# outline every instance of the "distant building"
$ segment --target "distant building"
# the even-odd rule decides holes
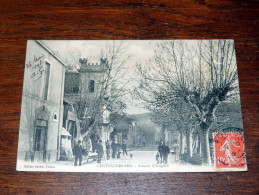
[[[123,142],[123,140],[125,140],[127,145],[129,146],[133,146],[137,145],[137,140],[138,136],[137,132],[136,123],[134,120],[129,117],[125,115],[122,115],[116,114],[116,116],[113,121],[113,130],[110,134],[110,139],[112,140],[116,140],[118,144],[122,144]]]
[[[63,118],[63,106],[64,84],[66,65],[45,45],[40,41],[28,41],[27,46],[26,63],[25,67],[23,91],[22,102],[20,126],[17,158],[19,159],[35,161],[55,161],[59,159],[60,136],[62,128]]]
[[[129,129],[127,138],[128,142],[128,145],[131,146],[136,146],[138,134],[137,135],[136,121],[132,120],[128,125]]]

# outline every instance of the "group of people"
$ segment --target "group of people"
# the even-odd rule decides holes
[[[83,165],[82,164],[82,156],[85,155],[89,155],[84,152],[86,152],[82,145],[82,144],[81,140],[78,140],[78,142],[75,146],[74,149],[74,153],[75,159],[74,166],[77,166],[77,162],[79,161],[79,166]],[[102,144],[102,140],[98,140],[98,141],[95,145],[94,152],[98,153],[97,154],[97,162],[100,163],[101,163],[101,160],[103,156],[104,151],[103,148]]]
[[[166,145],[164,141],[160,141],[160,143],[158,147],[158,151],[156,155],[156,158],[157,164],[167,164],[168,162],[168,156],[170,153],[170,148]],[[179,145],[177,140],[173,141],[175,142],[173,146],[175,157],[175,161],[179,161],[180,149],[180,145]]]
[[[107,160],[109,160],[111,156],[111,151],[112,153],[112,158],[120,158],[120,153],[121,155],[120,149],[122,149],[123,153],[123,155],[127,154],[127,146],[125,140],[123,141],[122,145],[118,144],[114,139],[111,144],[109,140],[108,139],[105,145],[106,145],[106,150]]]
[[[166,145],[164,141],[161,141],[158,147],[158,151],[156,157],[157,163],[166,164],[168,163],[168,156],[170,152],[170,148]]]
[[[169,146],[166,145],[164,141],[160,141],[160,143],[158,147],[158,151],[156,155],[156,160],[158,164],[167,164],[168,162],[168,157],[170,153],[170,149]],[[175,140],[175,142],[173,146],[174,151],[175,155],[175,161],[178,161],[179,160],[180,148],[180,147],[177,140]]]
[[[122,144],[116,143],[115,139],[114,141],[113,139],[111,143],[110,142],[108,139],[105,144],[106,154],[107,160],[108,160],[112,157],[113,159],[117,158],[119,159],[120,158],[121,150],[122,148],[122,151],[123,155],[127,155],[127,146],[125,141],[124,139]],[[160,143],[158,147],[158,151],[156,155],[156,160],[158,164],[168,164],[168,157],[170,153],[170,149],[168,145],[166,145],[164,141],[160,141]],[[85,154],[85,150],[82,144],[81,140],[79,140],[77,144],[74,146],[74,150],[73,150],[75,158],[74,166],[77,166],[78,160],[79,162],[79,166],[83,165],[82,164],[82,155],[87,155],[89,154]],[[98,139],[93,146],[93,150],[92,151],[97,153],[97,163],[101,163],[101,160],[104,154],[104,150],[102,142],[102,140]],[[180,147],[177,141],[175,141],[175,143],[173,147],[175,155],[175,161],[179,161]],[[85,145],[88,141],[84,141]]]
[[[111,152],[112,154],[112,158],[120,158],[120,153],[121,155],[120,149],[122,149],[123,155],[127,155],[127,146],[125,140],[123,141],[122,145],[115,142],[117,141],[113,140],[111,144],[109,140],[107,140],[105,144],[107,160],[109,160],[111,157]],[[73,151],[75,159],[74,166],[78,166],[77,165],[79,161],[79,166],[83,165],[82,164],[82,156],[84,155],[88,155],[88,152],[82,144],[81,140],[79,140],[75,146]],[[97,154],[97,163],[101,163],[101,160],[104,154],[104,149],[102,144],[102,140],[97,140],[92,146],[92,152],[96,152]],[[84,143],[87,143],[85,140]]]

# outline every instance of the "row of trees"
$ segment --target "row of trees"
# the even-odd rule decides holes
[[[154,56],[147,64],[136,64],[140,79],[138,85],[135,90],[135,96],[144,102],[147,108],[154,112],[154,116],[156,122],[162,124],[175,123],[180,132],[190,134],[193,126],[198,127],[201,144],[202,164],[211,164],[209,143],[210,127],[216,120],[215,113],[221,102],[230,101],[239,94],[238,87],[238,79],[234,43],[230,40],[224,40],[184,41],[177,40],[173,41],[159,41],[156,46]]]
[[[198,129],[201,146],[202,160],[203,164],[210,164],[210,156],[209,141],[210,129],[212,125],[216,120],[215,113],[221,102],[230,101],[239,95],[238,87],[237,72],[234,43],[230,40],[224,40],[184,41],[176,40],[174,41],[158,41],[154,49],[154,56],[146,63],[136,64],[138,75],[134,80],[137,85],[134,90],[135,97],[142,101],[146,108],[153,112],[154,121],[161,126],[170,126],[174,125],[181,134],[190,135],[195,127]],[[126,86],[134,79],[129,74],[127,63],[133,57],[127,54],[128,46],[126,42],[120,41],[114,41],[108,43],[105,47],[101,49],[97,58],[102,60],[106,67],[106,71],[102,80],[99,84],[100,88],[95,98],[82,98],[77,102],[76,109],[78,116],[82,116],[82,128],[85,135],[94,130],[98,124],[99,119],[103,117],[104,106],[112,112],[122,113],[126,110],[125,97],[128,93],[132,93],[132,90],[127,90]],[[91,97],[86,93],[84,97]],[[78,55],[74,58],[79,61]],[[188,135],[187,144],[188,146],[188,139],[192,137]]]

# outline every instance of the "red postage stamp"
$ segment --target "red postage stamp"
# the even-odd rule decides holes
[[[244,138],[243,133],[214,133],[215,147],[215,158],[216,168],[245,168],[246,166],[246,160],[244,146]]]

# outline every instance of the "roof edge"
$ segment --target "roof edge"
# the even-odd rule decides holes
[[[56,56],[54,52],[50,49],[40,40],[35,40],[36,42],[37,43],[41,46],[55,58],[64,66],[67,67],[66,63],[61,60],[58,56]]]

